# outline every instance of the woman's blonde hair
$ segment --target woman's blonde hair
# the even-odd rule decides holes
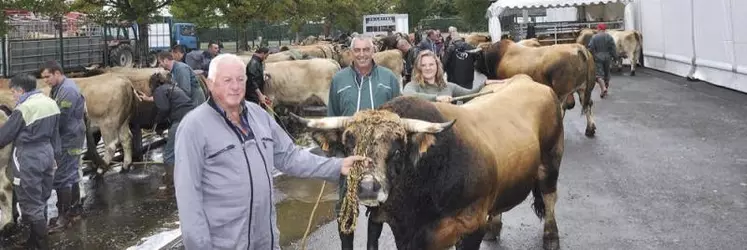
[[[442,89],[446,87],[446,82],[444,78],[444,74],[442,64],[440,60],[433,51],[429,50],[424,50],[419,53],[415,61],[412,74],[414,81],[418,83],[421,87],[425,87],[426,83],[423,77],[422,70],[420,65],[420,61],[425,57],[431,57],[435,60],[436,64],[437,70],[435,77],[435,83],[438,88]]]

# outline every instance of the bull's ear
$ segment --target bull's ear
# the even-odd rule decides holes
[[[410,141],[409,146],[409,159],[411,163],[416,167],[423,154],[425,154],[432,145],[436,143],[436,138],[435,134],[427,133],[414,133],[409,136]]]
[[[336,129],[334,130],[328,130],[312,131],[311,134],[312,139],[320,148],[324,153],[327,157],[338,156],[344,156],[344,147],[342,144],[342,129]]]

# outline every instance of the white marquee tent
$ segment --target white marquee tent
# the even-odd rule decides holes
[[[647,67],[686,77],[702,80],[720,86],[747,93],[747,28],[743,27],[747,24],[747,1],[743,0],[540,0],[498,0],[489,7],[487,15],[489,19],[489,30],[492,37],[500,37],[501,32],[499,16],[506,9],[553,8],[594,5],[614,3],[624,3],[625,28],[640,30],[643,36],[643,46],[644,62]]]
[[[698,79],[717,85],[747,93],[747,30],[745,26],[747,22],[747,1],[741,0],[637,0],[636,10],[639,14],[640,18],[638,29],[643,33],[643,53],[646,67],[669,72],[680,76]]]

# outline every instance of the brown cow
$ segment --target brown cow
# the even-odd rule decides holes
[[[607,31],[613,38],[616,44],[617,50],[617,54],[620,56],[617,61],[612,63],[617,67],[619,73],[622,71],[622,59],[626,58],[630,60],[630,75],[635,77],[635,72],[637,64],[639,61],[639,55],[641,55],[642,45],[642,37],[641,33],[635,30],[611,30]]]
[[[527,47],[519,45],[509,39],[505,39],[493,44],[487,50],[480,53],[481,47],[468,52],[477,53],[475,69],[479,72],[486,75],[489,79],[506,79],[518,74],[528,74],[536,81],[551,86],[561,100],[565,100],[564,110],[573,108],[575,104],[573,93],[577,91],[582,107],[582,112],[586,115],[587,123],[585,134],[590,137],[595,135],[596,128],[591,108],[593,104],[591,97],[595,83],[594,61],[589,51],[583,46],[576,44],[562,44],[539,47]]]
[[[635,70],[640,58],[642,47],[642,35],[637,30],[608,30],[607,33],[611,35],[616,45],[616,51],[620,58],[612,63],[616,68],[618,72],[622,72],[622,59],[626,58],[630,60],[631,76],[635,76]],[[580,31],[576,42],[586,47],[588,45],[592,36],[596,34],[596,30],[585,28]]]
[[[316,58],[307,60],[274,62],[266,64],[264,73],[267,81],[264,92],[272,101],[273,105],[288,105],[295,106],[300,105],[307,101],[312,97],[316,97],[322,100],[325,106],[327,105],[330,86],[333,77],[336,72],[340,70],[340,65],[334,60],[322,58]]]
[[[310,128],[322,131],[313,136],[329,154],[360,155],[373,159],[374,167],[362,169],[357,196],[362,205],[375,207],[371,217],[390,224],[398,249],[447,249],[461,239],[461,249],[478,249],[486,230],[497,234],[501,229],[500,216],[524,201],[530,192],[534,198],[533,208],[540,219],[544,218],[544,249],[559,249],[559,236],[555,214],[559,170],[564,148],[562,112],[556,95],[550,87],[537,83],[525,75],[517,75],[502,84],[487,85],[483,91],[495,92],[480,96],[460,106],[426,101],[415,97],[398,97],[386,103],[376,110],[361,111],[350,117],[333,117],[317,119],[299,119]],[[489,224],[489,216],[494,218],[497,223]]]
[[[474,33],[472,33],[465,36],[462,37],[464,37],[464,41],[471,45],[476,47],[481,43],[487,42],[491,42],[491,38],[489,35]]]
[[[12,176],[12,172],[10,168],[11,164],[10,162],[12,149],[14,148],[12,142],[0,150],[0,232],[5,232],[6,228],[13,220],[13,207],[12,203],[13,197],[13,189],[11,177]],[[0,113],[0,128],[8,119],[11,111],[7,106]]]

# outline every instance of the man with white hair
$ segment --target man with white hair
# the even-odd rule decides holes
[[[360,110],[375,109],[390,100],[401,95],[400,85],[398,79],[390,69],[376,65],[373,58],[375,48],[373,38],[369,36],[359,36],[352,39],[350,47],[354,55],[354,59],[350,66],[338,71],[333,78],[330,88],[328,106],[328,116],[351,116]],[[378,239],[383,225],[379,223],[370,224],[369,228],[368,249],[373,245],[375,250],[378,246]],[[346,178],[342,175],[339,180],[339,199],[335,208],[338,215],[347,187]],[[343,250],[353,250],[353,234],[345,234],[340,231]]]
[[[182,120],[176,132],[174,179],[177,203],[183,240],[186,249],[279,249],[279,232],[276,225],[276,211],[273,201],[273,181],[271,173],[274,167],[287,174],[300,177],[324,178],[333,181],[341,175],[347,175],[354,161],[371,160],[358,156],[353,156],[343,159],[318,156],[296,146],[270,115],[255,103],[245,101],[246,66],[238,56],[231,54],[221,54],[212,59],[209,66],[207,85],[211,93],[208,100],[188,113]]]

